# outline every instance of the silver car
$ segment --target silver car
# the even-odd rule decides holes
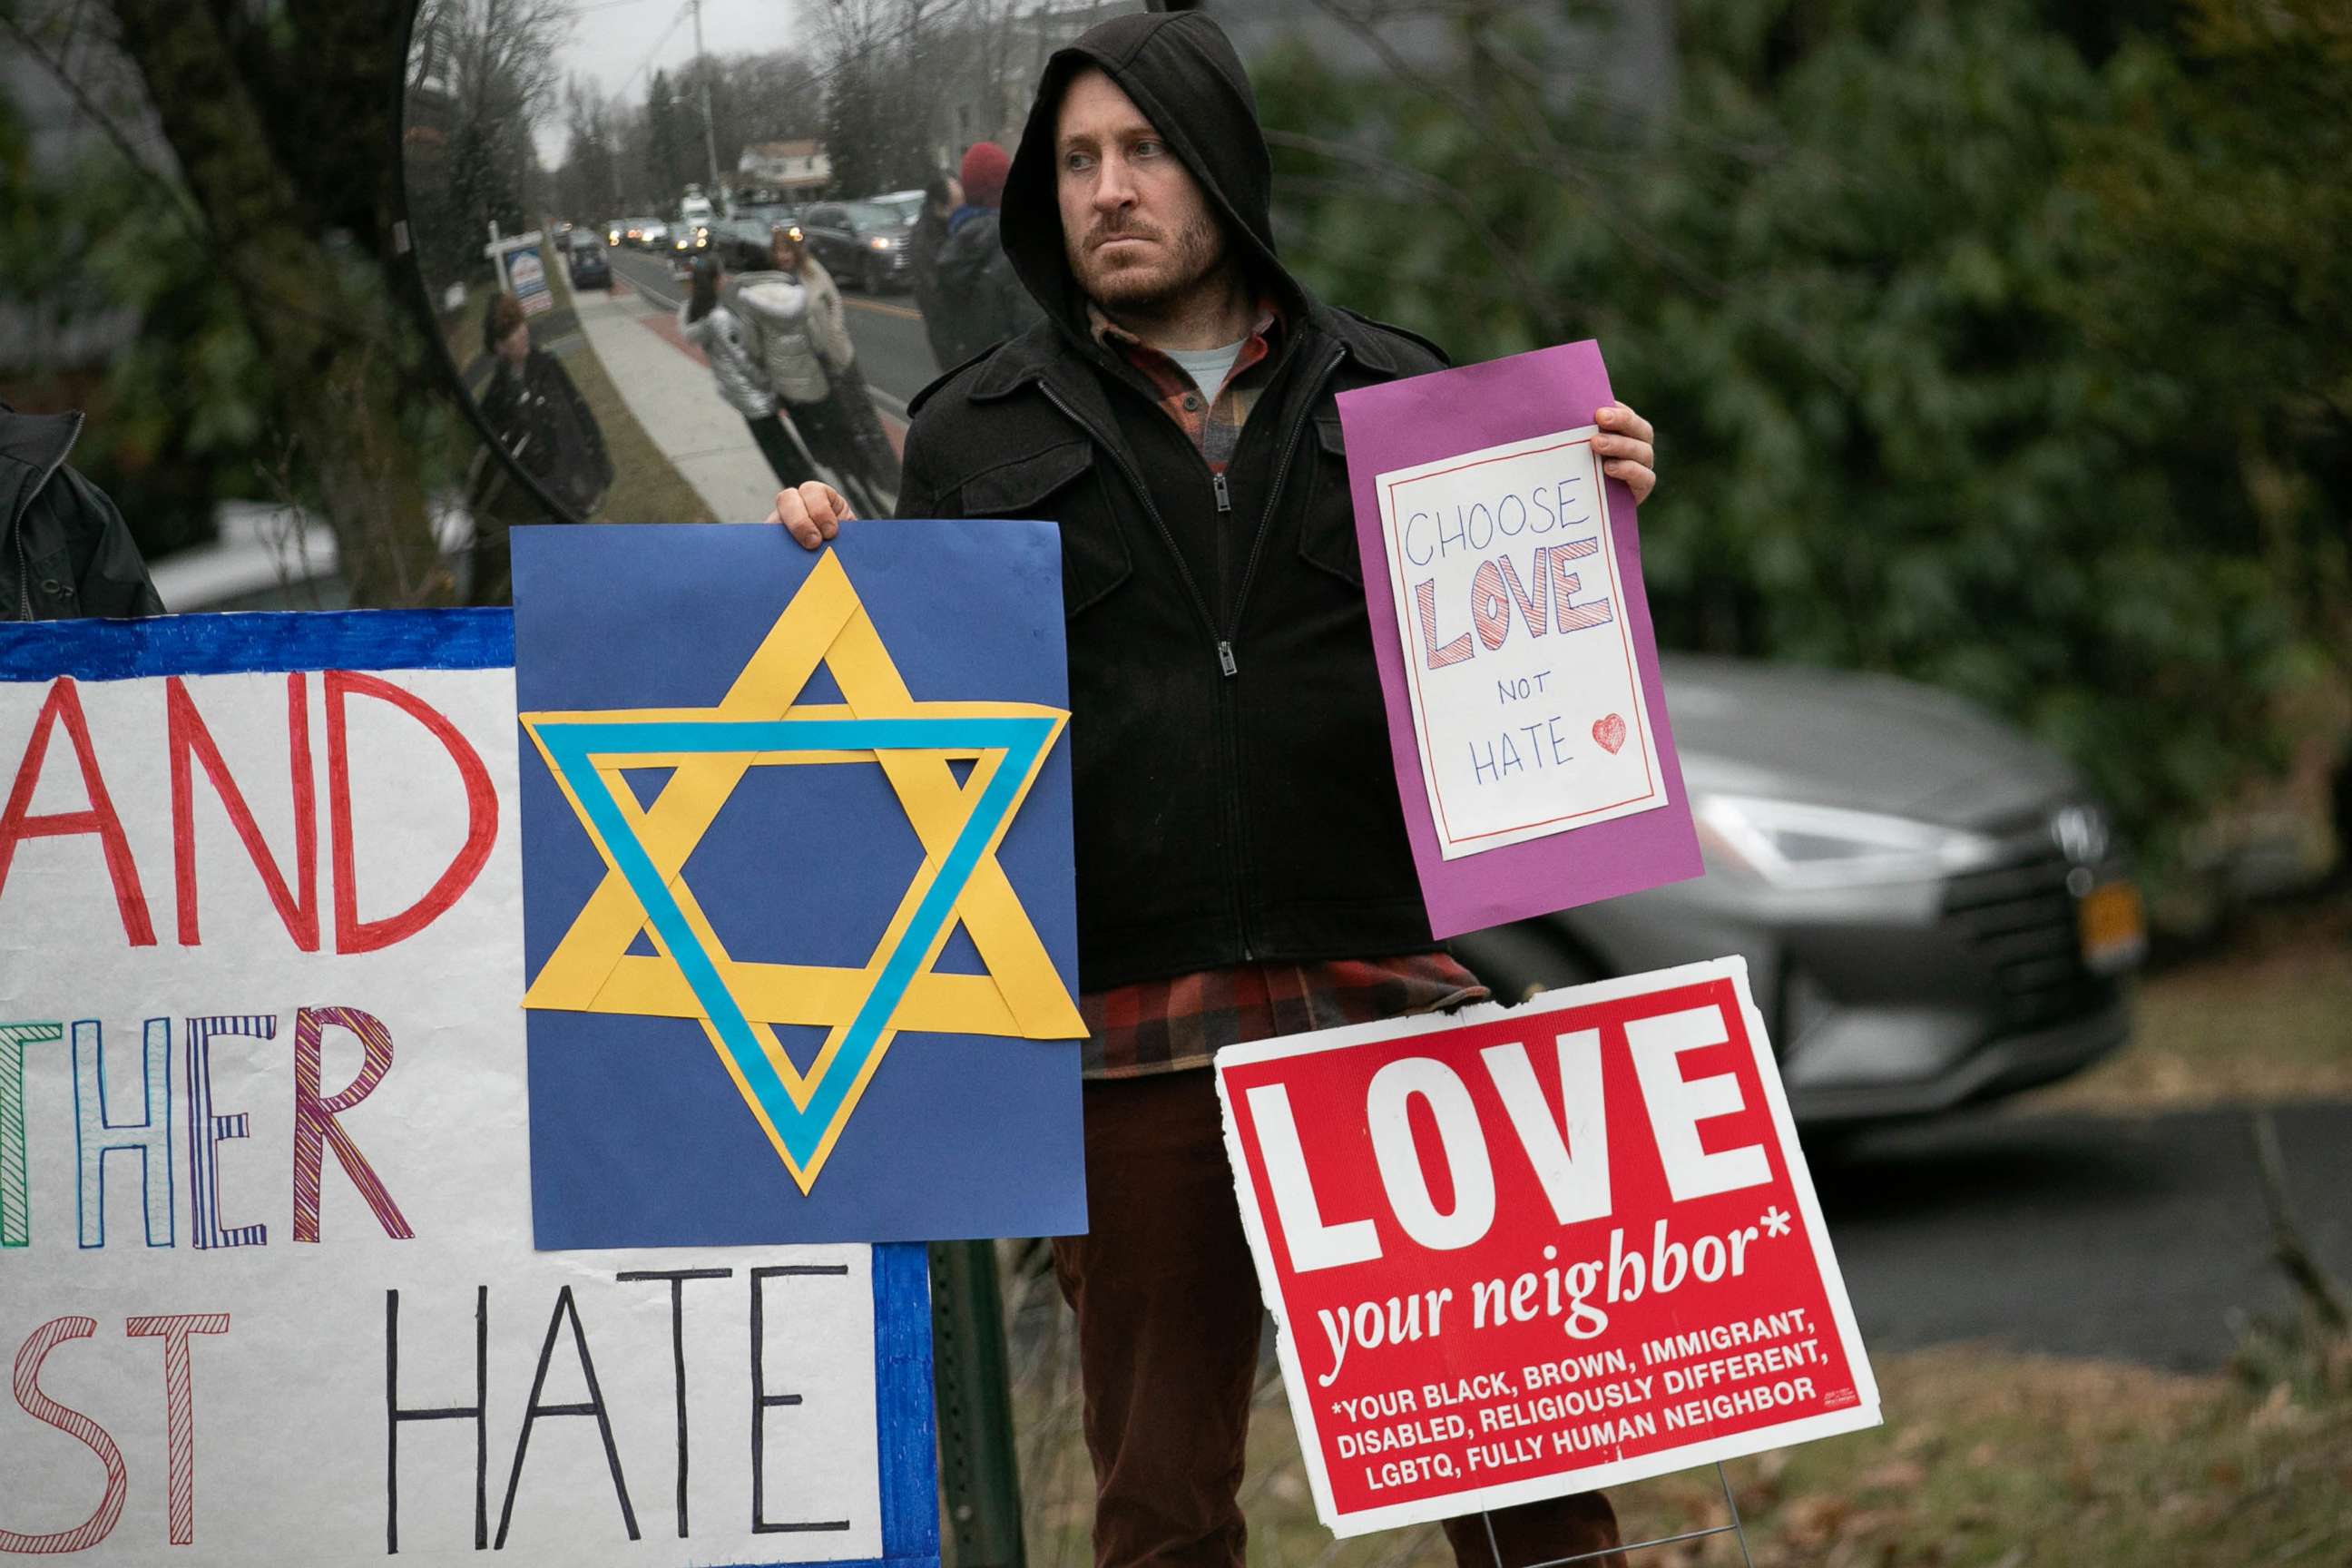
[[[1855,1124],[1937,1112],[2066,1076],[2123,1044],[2131,1026],[2126,976],[2145,956],[2145,922],[2127,860],[2102,806],[2073,769],[2046,748],[1961,699],[1894,678],[1720,659],[1668,657],[1664,670],[1668,706],[1707,867],[1704,878],[1458,938],[1454,950],[1503,997],[1735,952],[1745,956],[1797,1119],[1814,1125]]]

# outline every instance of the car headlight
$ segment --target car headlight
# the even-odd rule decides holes
[[[1757,876],[1783,887],[1811,888],[1931,880],[1988,863],[1998,856],[1998,846],[1979,834],[1907,817],[1778,799],[1709,794],[1696,800],[1694,813],[1709,845]]]
[[[877,237],[869,241],[869,245],[872,249],[878,251],[887,251],[895,247],[895,242],[889,238]]]

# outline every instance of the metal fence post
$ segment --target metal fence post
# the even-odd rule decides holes
[[[934,1377],[945,1521],[953,1568],[1024,1568],[1025,1558],[1002,1301],[993,1243],[984,1241],[934,1243],[929,1247],[932,1289]]]

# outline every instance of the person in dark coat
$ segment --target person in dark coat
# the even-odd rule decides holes
[[[585,521],[594,513],[614,479],[614,469],[594,416],[555,356],[530,344],[526,315],[516,298],[502,292],[493,298],[484,318],[484,346],[495,358],[494,373],[479,401],[482,413],[502,446],[577,520]]]
[[[163,614],[163,608],[124,519],[105,492],[69,467],[66,461],[85,421],[80,412],[27,416],[0,401],[0,517],[5,520],[5,537],[0,537],[0,620],[24,621],[83,617],[133,617]]]
[[[912,298],[924,321],[926,331],[939,369],[944,369],[958,362],[946,357],[950,345],[940,307],[938,259],[948,237],[948,224],[953,213],[964,205],[963,189],[959,179],[940,174],[926,184],[921,211],[908,240]]]
[[[1040,309],[1015,275],[1002,238],[1001,205],[1011,161],[1002,147],[992,142],[974,142],[962,160],[961,176],[965,203],[949,216],[947,237],[937,261],[938,330],[934,341],[940,364],[948,369],[1016,334],[1041,319]]]
[[[1006,184],[1002,232],[1013,268],[1046,319],[937,381],[913,402],[899,516],[1046,518],[1060,527],[1070,692],[1089,1233],[1054,1240],[1056,1279],[1077,1317],[1086,1436],[1096,1475],[1095,1561],[1102,1568],[1241,1568],[1246,1531],[1237,1498],[1258,1354],[1262,1300],[1224,1152],[1212,1055],[1245,1040],[1446,1009],[1486,992],[1431,939],[1394,780],[1336,396],[1444,365],[1433,344],[1320,301],[1283,268],[1271,237],[1271,163],[1246,74],[1224,33],[1199,12],[1129,15],[1099,25],[1049,60]],[[1613,1510],[1591,1492],[1444,1521],[1461,1568],[1514,1568],[1586,1553],[1623,1568]],[[1642,500],[1656,483],[1651,426],[1629,407],[1559,409],[1561,428],[1594,424],[1605,470]],[[822,486],[780,492],[772,517],[808,549],[837,531],[846,503]]]
[[[478,398],[479,410],[500,447],[542,485],[569,516],[551,521],[541,501],[516,480],[488,449],[478,453],[467,481],[467,496],[474,523],[467,601],[479,606],[511,603],[511,526],[558,521],[589,521],[601,505],[615,474],[593,413],[555,356],[531,345],[526,315],[515,297],[502,292],[492,297],[483,321],[484,348],[493,356],[495,369]]]

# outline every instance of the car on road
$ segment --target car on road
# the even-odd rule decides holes
[[[802,204],[792,193],[781,187],[749,186],[736,192],[730,205],[733,219],[738,222],[758,222],[764,230],[774,223],[794,221],[800,215]]]
[[[1553,988],[1737,952],[1745,956],[1795,1117],[1814,1131],[1927,1116],[2071,1075],[2123,1044],[2130,1032],[2129,973],[2145,956],[2145,922],[2128,857],[2103,805],[2072,766],[2010,724],[1950,694],[1894,678],[1739,660],[1667,657],[1664,685],[1706,869],[1702,878],[1456,938],[1453,951],[1506,1002]]]
[[[920,210],[920,191],[856,201],[816,203],[806,209],[800,220],[810,251],[841,282],[873,295],[890,288],[911,286],[908,238]]]
[[[781,219],[740,216],[720,219],[714,225],[710,246],[720,257],[723,264],[730,272],[765,268],[769,264],[772,226],[778,221],[789,223],[789,216]]]
[[[669,247],[670,230],[667,221],[653,217],[641,217],[631,220],[629,235],[630,239],[641,248],[655,251],[666,251]]]
[[[609,289],[612,285],[611,268],[605,254],[606,244],[598,234],[584,230],[575,230],[563,240],[569,268],[569,278],[573,289],[600,288]]]

